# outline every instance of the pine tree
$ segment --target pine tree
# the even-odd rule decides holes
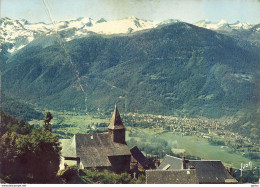
[[[50,112],[46,112],[46,115],[44,119],[44,127],[45,131],[49,131],[52,132],[52,127],[50,123],[50,122],[53,118],[51,113]]]

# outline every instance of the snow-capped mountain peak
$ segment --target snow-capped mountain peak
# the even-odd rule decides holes
[[[207,19],[199,21],[193,24],[200,27],[206,28],[208,24],[211,24],[211,21]]]
[[[208,29],[215,30],[222,30],[229,31],[243,29],[249,29],[253,26],[250,24],[246,23],[242,23],[238,21],[234,23],[230,24],[225,20],[222,19],[215,23],[213,23],[210,21],[206,19],[207,20],[202,20],[198,22],[194,23],[194,25]]]
[[[8,51],[12,53],[22,48],[35,39],[41,36],[50,35],[57,32],[62,32],[62,36],[64,40],[69,41],[75,38],[83,37],[93,33],[108,35],[115,34],[125,34],[143,30],[148,29],[154,28],[160,25],[168,24],[178,22],[180,21],[176,19],[169,19],[161,22],[145,20],[141,19],[132,16],[117,20],[106,20],[105,18],[101,18],[97,20],[93,20],[92,18],[88,17],[82,17],[73,19],[69,19],[61,21],[56,21],[52,23],[47,24],[42,22],[36,23],[31,23],[26,20],[22,19],[18,19],[16,20],[5,17],[0,19],[0,44],[8,45]],[[218,21],[217,23],[212,23],[210,20],[207,19],[194,23],[194,25],[208,29],[219,31],[229,31],[243,29],[249,29],[254,26],[246,23],[242,23],[238,21],[232,24],[227,23],[227,21],[223,20]],[[253,29],[259,32],[259,27]]]
[[[207,20],[202,20],[198,22],[194,23],[194,25],[205,28],[213,30],[218,30],[220,28],[228,25],[228,23],[224,20],[223,19],[216,23],[212,23],[210,20],[206,19]]]
[[[223,26],[222,25],[228,24],[227,23],[227,21],[222,19],[216,24]]]
[[[252,25],[247,23],[243,23],[239,21],[236,22],[232,24],[229,25],[234,29],[238,29],[236,30],[241,29],[249,29],[253,26]]]
[[[30,23],[26,20],[20,19],[14,20],[6,17],[0,19],[0,42],[5,44],[9,46],[9,52],[14,52],[23,47],[29,43],[36,38],[42,35],[49,35],[55,32],[64,32],[68,31],[64,39],[67,41],[71,40],[75,38],[82,37],[87,35],[91,32],[108,35],[111,34],[118,34],[129,33],[139,31],[144,29],[148,29],[156,27],[158,23],[152,21],[142,20],[135,17],[129,17],[119,20],[115,20],[107,21],[106,19],[102,18],[96,21],[91,18],[87,17],[83,17],[75,19],[69,19],[61,21],[56,21],[52,23],[47,24],[43,23]]]

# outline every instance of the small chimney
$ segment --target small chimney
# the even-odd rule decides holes
[[[185,156],[183,156],[182,159],[182,168],[180,169],[186,169],[186,165]]]
[[[156,159],[154,162],[156,168],[158,168],[160,164],[160,161]]]

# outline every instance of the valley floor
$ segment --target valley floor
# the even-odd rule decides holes
[[[247,138],[235,133],[225,130],[225,126],[229,125],[230,121],[226,122],[222,119],[218,120],[194,118],[179,118],[175,117],[135,114],[127,114],[122,116],[123,121],[127,128],[127,135],[126,139],[129,146],[136,144],[144,148],[142,152],[150,154],[151,152],[155,153],[159,151],[161,154],[165,154],[169,153],[169,148],[172,154],[180,155],[184,153],[198,158],[210,160],[220,160],[227,166],[231,166],[234,168],[240,168],[241,163],[245,164],[251,161],[253,162],[253,167],[259,166],[259,159],[254,159],[246,158],[245,155],[251,152],[257,146]],[[69,112],[63,112],[51,111],[53,118],[52,122],[53,126],[53,132],[59,134],[61,138],[70,138],[76,133],[83,133],[102,132],[107,131],[107,126],[110,120],[110,116],[105,116],[100,114],[96,115],[87,115],[83,113]],[[34,120],[29,123],[39,126],[44,122]],[[161,144],[153,144],[157,139]]]

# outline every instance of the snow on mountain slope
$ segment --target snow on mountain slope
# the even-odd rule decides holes
[[[137,18],[133,17],[129,17],[124,19],[119,20],[115,20],[107,22],[97,23],[95,23],[92,27],[88,28],[88,30],[94,32],[102,34],[112,34],[129,33],[146,29],[150,29],[156,27],[158,23],[156,22],[141,20]]]
[[[242,23],[238,21],[232,24],[230,24],[231,28],[239,30],[237,29],[249,29],[253,27],[253,25],[246,23]]]
[[[72,19],[61,21],[55,22],[52,24],[38,23],[32,24],[27,21],[22,19],[16,20],[5,18],[0,19],[0,42],[8,45],[9,51],[11,53],[16,51],[29,43],[34,39],[42,35],[48,35],[52,34],[56,32],[62,32],[71,31],[64,35],[64,39],[67,41],[71,40],[75,38],[82,37],[87,35],[91,32],[108,35],[113,34],[117,34],[130,33],[142,30],[156,27],[158,23],[153,21],[149,21],[143,20],[133,17],[129,17],[124,19],[119,20],[107,21],[103,18],[97,21],[95,21],[90,18],[84,18]]]
[[[129,17],[119,20],[114,20],[108,21],[103,18],[96,21],[88,17],[84,18],[80,17],[82,18],[63,20],[65,21],[57,21],[53,23],[49,24],[41,23],[29,23],[27,20],[21,19],[16,20],[8,18],[0,18],[0,49],[2,44],[6,45],[8,49],[8,52],[12,53],[22,48],[32,41],[36,38],[47,35],[53,34],[57,32],[62,33],[61,35],[64,40],[69,41],[73,39],[83,37],[93,33],[109,35],[114,34],[125,34],[143,30],[148,29],[154,28],[160,25],[168,24],[180,21],[175,19],[170,19],[162,22],[150,21],[139,19],[135,17]],[[227,23],[225,20],[221,20],[217,23],[213,23],[208,20],[203,20],[193,24],[194,25],[208,29],[219,31],[226,31],[230,32],[234,30],[247,30],[253,28],[254,25],[238,22],[231,24]],[[254,29],[254,33],[255,32],[259,31],[258,27]]]
[[[32,41],[36,37],[43,34],[47,34],[51,32],[51,30],[50,26],[43,23],[32,24],[28,23],[28,21],[20,19],[18,20],[14,20],[7,18],[4,18],[0,19],[0,42],[5,44],[9,47],[8,52],[10,52],[11,53],[20,49]]]
[[[238,21],[234,23],[230,24],[227,21],[223,20],[223,19],[216,23],[212,23],[212,22],[206,19],[207,20],[202,20],[198,22],[194,23],[194,25],[208,29],[213,30],[224,30],[228,31],[244,29],[248,29],[252,28],[253,25],[246,23],[242,23]]]

